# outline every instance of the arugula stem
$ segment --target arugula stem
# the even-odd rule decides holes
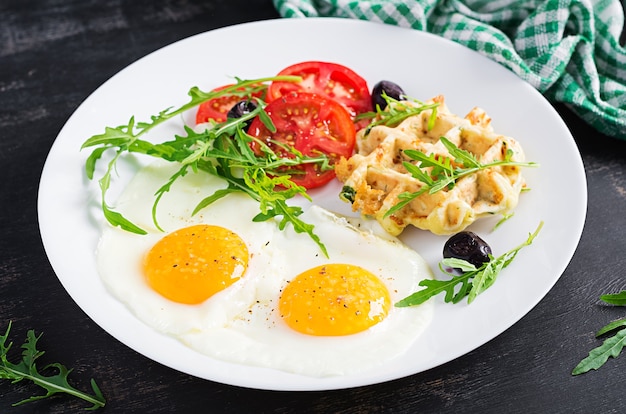
[[[396,307],[402,307],[418,305],[441,293],[445,293],[444,302],[449,303],[457,303],[466,297],[469,305],[480,294],[492,286],[500,272],[510,264],[522,248],[530,245],[537,236],[544,225],[542,220],[534,232],[529,234],[528,238],[522,243],[516,247],[497,257],[490,256],[490,260],[478,268],[469,262],[456,258],[446,258],[440,262],[439,267],[443,273],[453,276],[448,280],[442,280],[424,279],[418,283],[424,288],[413,293],[395,304]],[[455,269],[460,269],[464,272],[458,276],[445,269]]]
[[[27,380],[46,390],[46,394],[35,395],[13,404],[15,406],[43,399],[59,393],[65,393],[93,404],[88,410],[94,410],[105,406],[104,396],[92,378],[91,384],[94,395],[90,395],[74,388],[68,382],[68,376],[71,370],[59,363],[48,364],[44,369],[54,369],[59,371],[55,374],[45,375],[39,372],[35,361],[45,353],[37,349],[37,343],[42,335],[35,336],[33,329],[28,331],[26,340],[22,346],[22,359],[17,363],[8,362],[7,355],[12,346],[11,342],[7,343],[12,324],[10,320],[6,332],[0,336],[0,379],[6,379],[11,380],[15,383],[23,380]]]
[[[383,125],[391,127],[395,127],[407,118],[417,115],[427,110],[432,110],[432,114],[429,118],[428,123],[429,128],[431,130],[436,118],[437,110],[441,103],[434,103],[426,104],[414,99],[408,99],[401,101],[390,97],[385,94],[383,96],[388,105],[385,110],[378,108],[376,112],[368,112],[357,116],[355,120],[371,118],[377,118],[368,125],[365,130],[364,137],[368,135],[372,128],[379,125]],[[409,101],[418,104],[418,106],[408,105],[404,101]]]
[[[31,401],[45,398],[49,395],[61,392],[62,393],[68,394],[81,399],[94,405],[100,407],[104,407],[105,403],[102,401],[88,394],[78,390],[77,389],[62,387],[52,382],[47,380],[39,375],[33,375],[14,369],[7,367],[1,368],[7,372],[13,377],[32,381],[37,384],[48,390],[48,395],[44,394],[26,399],[12,405],[17,406],[25,403]]]
[[[188,110],[193,108],[204,102],[214,98],[232,93],[242,88],[265,82],[276,81],[297,82],[301,80],[301,77],[284,75],[282,76],[267,77],[250,80],[241,80],[234,84],[217,91],[204,92],[196,87],[192,88],[189,92],[191,100],[177,109],[172,111],[162,112],[159,117],[153,117],[151,123],[140,124],[144,127],[134,137],[138,137],[146,133],[155,127],[178,115],[182,114]]]
[[[433,155],[428,155],[418,150],[405,150],[404,153],[410,158],[419,162],[419,166],[404,160],[403,165],[411,175],[422,183],[422,187],[414,193],[405,192],[398,195],[400,201],[384,213],[385,219],[403,208],[416,198],[425,193],[434,194],[446,188],[453,188],[458,180],[462,178],[490,168],[509,166],[514,167],[539,167],[538,163],[532,162],[511,161],[512,153],[508,150],[504,160],[498,160],[482,164],[472,153],[459,148],[445,137],[439,138],[454,160],[463,164],[459,167],[454,167],[448,157],[444,157],[442,161]],[[432,168],[432,176],[424,170],[426,168]]]

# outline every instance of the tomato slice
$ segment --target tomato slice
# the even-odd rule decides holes
[[[271,84],[268,91],[268,100],[272,101],[291,92],[303,92],[314,93],[335,100],[345,107],[353,118],[358,114],[372,110],[370,92],[366,81],[354,71],[340,64],[316,61],[308,61],[292,65],[280,71],[278,75],[289,75],[300,76],[303,80],[299,83],[276,81]]]
[[[242,93],[224,95],[220,97],[209,100],[199,105],[196,115],[196,124],[207,122],[211,119],[218,123],[226,121],[228,111],[236,104],[244,99],[253,97],[262,98],[266,91],[259,91],[245,95],[246,88],[240,88],[236,90]],[[234,85],[230,84],[221,86],[212,90],[212,92],[223,90],[223,89]]]
[[[315,94],[292,92],[273,101],[266,106],[265,110],[276,127],[276,132],[271,133],[258,116],[253,120],[248,130],[248,134],[258,138],[267,144],[278,156],[291,158],[295,155],[280,146],[287,144],[292,146],[303,154],[309,156],[328,155],[331,166],[342,157],[351,157],[355,143],[355,128],[350,116],[343,106],[334,101]],[[334,170],[321,171],[317,164],[303,164],[284,172],[291,174],[291,180],[297,184],[309,189],[321,186],[327,183],[335,177]],[[253,149],[258,152],[258,145],[252,144]]]

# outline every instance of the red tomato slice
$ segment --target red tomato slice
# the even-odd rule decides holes
[[[207,122],[211,119],[218,123],[226,121],[228,111],[237,103],[247,97],[255,97],[262,98],[264,94],[263,90],[254,93],[249,96],[243,96],[240,94],[228,94],[205,102],[199,105],[196,117],[196,124]],[[232,85],[226,85],[213,89],[212,92],[219,91]],[[245,91],[245,88],[242,88],[238,91]]]
[[[268,93],[268,100],[271,101],[291,92],[303,92],[314,93],[335,100],[344,106],[353,118],[358,114],[372,110],[370,93],[366,81],[352,70],[340,64],[315,61],[309,61],[292,65],[282,70],[278,75],[291,75],[303,77],[302,81],[298,83],[275,81],[270,85]]]
[[[275,152],[282,157],[294,157],[291,153],[275,143],[291,145],[306,156],[317,156],[321,153],[328,155],[331,166],[341,157],[351,157],[355,143],[355,128],[350,116],[343,106],[332,100],[314,94],[293,92],[273,101],[266,106],[265,110],[276,127],[276,132],[271,133],[258,116],[253,120],[248,130],[249,134],[262,140]],[[290,167],[291,170],[297,169],[300,173],[291,175],[291,180],[297,184],[309,189],[321,186],[327,183],[335,177],[334,170],[321,171],[316,164],[304,164],[296,167]],[[253,144],[253,149],[259,152],[258,145]]]

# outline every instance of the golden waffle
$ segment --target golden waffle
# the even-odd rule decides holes
[[[417,163],[402,152],[409,148],[425,153],[454,159],[439,139],[443,136],[460,148],[472,153],[482,164],[504,159],[508,149],[513,151],[512,161],[524,162],[524,154],[522,148],[513,138],[497,134],[493,130],[489,116],[481,108],[474,108],[463,118],[451,113],[445,104],[443,96],[439,96],[426,103],[439,103],[434,121],[429,124],[432,109],[407,118],[395,127],[374,126],[368,134],[362,129],[357,136],[357,152],[349,159],[342,159],[336,166],[337,177],[344,183],[344,189],[352,192],[353,210],[375,218],[389,234],[398,235],[409,225],[443,235],[451,234],[461,231],[480,217],[498,214],[509,214],[517,205],[520,192],[525,185],[520,166],[500,166],[488,168],[459,179],[453,187],[444,189],[433,194],[423,193],[394,214],[384,217],[388,210],[398,203],[400,194],[417,192],[425,184],[407,172],[402,161]],[[403,102],[404,105],[419,105],[413,102]]]

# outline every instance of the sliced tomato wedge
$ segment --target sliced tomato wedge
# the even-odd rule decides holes
[[[293,158],[293,154],[282,147],[286,144],[291,146],[305,155],[312,156],[327,155],[332,166],[341,157],[351,157],[355,143],[355,128],[350,116],[343,106],[332,100],[318,95],[307,93],[292,92],[278,98],[267,105],[265,109],[277,130],[272,133],[257,116],[253,121],[248,130],[249,134],[260,139],[270,147],[278,156]],[[319,164],[301,164],[285,172],[291,174],[291,180],[297,184],[309,189],[321,186],[332,180],[335,176],[334,170],[321,171]],[[261,150],[253,143],[253,148],[257,153]]]
[[[218,123],[226,121],[228,111],[236,104],[244,99],[253,97],[262,98],[266,91],[260,91],[252,93],[249,96],[242,93],[247,89],[241,88],[237,90],[243,94],[228,94],[205,102],[199,105],[196,117],[196,124],[207,122],[211,119]],[[212,92],[219,91],[234,85],[230,84],[221,86],[212,90]]]
[[[280,71],[278,75],[292,75],[302,77],[302,81],[298,83],[280,81],[276,81],[271,84],[268,91],[268,101],[274,100],[291,92],[303,92],[314,93],[335,100],[345,107],[353,118],[358,114],[372,110],[370,94],[367,83],[362,77],[352,70],[340,64],[316,61],[308,61],[292,65]]]

